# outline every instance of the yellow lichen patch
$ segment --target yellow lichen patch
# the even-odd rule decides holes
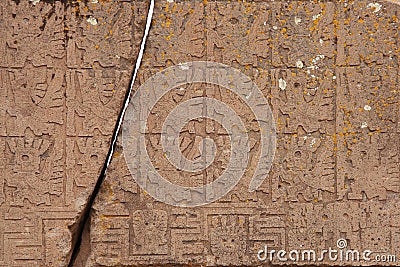
[[[170,27],[171,23],[171,19],[168,17],[167,16],[165,23],[165,25],[168,29]]]

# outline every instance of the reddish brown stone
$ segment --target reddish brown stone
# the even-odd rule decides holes
[[[178,2],[157,2],[148,44],[136,88],[159,70],[182,62],[203,60],[220,62],[239,69],[253,80],[268,99],[277,124],[278,142],[272,169],[262,185],[256,192],[248,193],[247,188],[259,156],[259,129],[251,124],[254,114],[224,88],[204,85],[188,85],[183,91],[173,90],[158,103],[149,118],[148,151],[158,172],[171,182],[192,186],[212,181],[220,175],[229,159],[229,154],[222,153],[230,146],[220,125],[208,120],[194,120],[182,129],[182,150],[189,158],[200,154],[195,148],[200,136],[214,138],[219,150],[217,159],[208,169],[196,175],[176,170],[165,158],[159,140],[163,121],[170,111],[183,101],[194,97],[205,96],[217,98],[232,107],[244,121],[253,141],[248,169],[236,187],[223,198],[209,205],[193,208],[174,207],[156,201],[135,183],[126,164],[121,139],[93,209],[90,228],[91,253],[88,257],[87,266],[128,266],[142,264],[261,265],[256,253],[266,245],[276,250],[337,248],[337,239],[346,239],[349,248],[362,251],[368,249],[387,255],[398,255],[400,224],[398,212],[400,187],[399,98],[398,22],[399,6],[388,1],[373,2],[363,1],[344,2],[260,1],[248,3],[230,1]],[[323,263],[334,266],[339,263],[325,259]],[[371,262],[360,262],[353,265],[371,265]]]
[[[214,85],[194,84],[173,90],[160,100],[148,120],[147,149],[158,172],[171,182],[186,186],[196,186],[216,180],[226,168],[231,144],[224,127],[209,119],[196,119],[187,124],[181,131],[181,150],[188,159],[200,157],[199,142],[206,136],[214,139],[218,148],[215,160],[205,171],[194,173],[179,171],[168,161],[160,144],[160,137],[163,121],[173,108],[186,100],[203,96],[215,98],[229,105],[243,121],[250,138],[249,165],[237,186],[221,199],[208,205],[194,208],[175,207],[157,201],[135,183],[127,166],[120,135],[106,178],[96,199],[75,266],[115,266],[196,264],[201,265],[242,265],[257,266],[265,263],[257,259],[257,252],[263,248],[292,250],[337,248],[337,240],[346,239],[348,248],[400,257],[400,225],[399,196],[400,191],[399,10],[398,0],[377,1],[256,1],[252,2],[222,1],[157,1],[151,31],[134,91],[155,73],[170,66],[191,61],[211,61],[224,63],[240,70],[254,81],[268,100],[277,125],[277,148],[272,168],[262,185],[253,193],[247,189],[260,157],[260,130],[250,109],[233,92]],[[0,1],[0,150],[0,261],[0,266],[68,266],[85,206],[102,169],[129,80],[142,36],[148,3],[140,1],[111,0],[65,1],[19,0]],[[377,262],[356,262],[349,265],[373,265]],[[324,260],[327,265],[343,264],[334,261]]]
[[[73,249],[78,223],[82,216],[82,210],[92,192],[104,163],[116,122],[129,82],[134,62],[142,36],[144,17],[148,4],[141,2],[132,3],[125,1],[53,1],[27,0],[17,1],[8,0],[0,2],[0,147],[0,266],[67,266]]]

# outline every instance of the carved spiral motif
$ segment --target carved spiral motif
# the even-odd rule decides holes
[[[251,79],[238,70],[219,63],[198,61],[186,63],[170,67],[156,74],[149,79],[136,91],[129,104],[123,121],[122,140],[126,162],[133,177],[139,186],[156,200],[175,206],[191,207],[204,205],[215,201],[227,194],[239,181],[247,167],[249,159],[249,138],[244,125],[239,116],[228,105],[214,98],[202,97],[194,98],[178,104],[168,115],[162,126],[161,141],[166,157],[177,169],[192,172],[202,171],[214,161],[216,148],[214,141],[209,138],[204,138],[200,145],[201,155],[198,159],[190,160],[183,155],[179,147],[179,134],[182,128],[190,121],[197,118],[208,118],[216,121],[224,127],[229,136],[231,144],[231,154],[228,165],[220,177],[208,184],[195,187],[186,187],[171,183],[159,174],[153,165],[146,149],[145,135],[147,131],[147,120],[151,111],[157,103],[168,91],[183,85],[193,83],[203,83],[214,84],[229,89],[240,97],[252,111],[260,128],[260,147],[261,151],[254,174],[249,186],[249,191],[254,191],[260,186],[270,170],[276,147],[276,139],[275,124],[267,100]],[[215,114],[224,114],[223,119]]]

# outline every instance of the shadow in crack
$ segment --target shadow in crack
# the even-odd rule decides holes
[[[90,215],[93,204],[99,192],[111,161],[119,131],[123,122],[123,118],[131,96],[131,92],[141,63],[146,44],[147,37],[150,30],[154,7],[154,0],[151,0],[149,6],[147,14],[146,25],[141,43],[134,70],[130,80],[130,86],[125,95],[123,107],[120,112],[115,128],[113,132],[112,139],[107,155],[107,157],[100,174],[93,191],[77,223],[70,227],[73,234],[73,240],[72,244],[73,248],[73,252],[68,266],[70,267],[77,266],[84,266],[88,256],[90,253]]]

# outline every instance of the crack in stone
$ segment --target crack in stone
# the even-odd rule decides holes
[[[131,97],[131,93],[140,67],[144,52],[148,35],[150,30],[154,8],[154,0],[150,0],[149,8],[147,14],[145,30],[143,36],[141,43],[134,70],[130,81],[130,85],[124,99],[124,104],[120,113],[117,120],[116,126],[113,133],[111,142],[107,156],[105,162],[98,179],[87,203],[80,216],[81,218],[76,221],[77,228],[75,238],[72,243],[73,250],[70,261],[68,265],[70,267],[75,266],[75,262],[79,254],[81,245],[83,240],[82,236],[86,230],[90,230],[90,226],[88,225],[90,217],[90,213],[94,202],[100,190],[101,186],[106,174],[112,158],[117,139],[129,101]],[[90,236],[86,236],[86,238],[90,238]]]

